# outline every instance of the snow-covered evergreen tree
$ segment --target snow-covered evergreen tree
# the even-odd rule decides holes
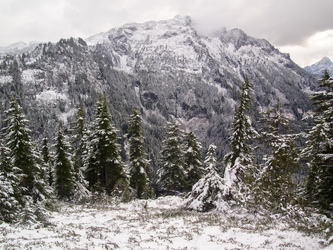
[[[46,173],[47,177],[46,182],[47,182],[49,186],[51,186],[53,185],[53,181],[54,173],[53,164],[49,148],[48,142],[48,138],[46,137],[44,137],[42,141],[41,150],[42,160],[46,167]]]
[[[310,200],[314,204],[325,210],[332,210],[333,198],[332,194],[333,192],[333,78],[331,78],[327,71],[324,71],[324,75],[320,80],[318,85],[321,89],[320,91],[313,93],[312,100],[315,107],[313,117],[313,125],[309,130],[307,134],[308,140],[302,152],[302,156],[307,162],[309,168],[307,184],[307,193]]]
[[[77,112],[76,117],[76,121],[72,124],[73,126],[71,132],[73,139],[72,143],[72,147],[74,150],[72,157],[73,167],[73,200],[79,202],[86,199],[90,196],[90,192],[88,189],[88,183],[85,179],[83,174],[84,162],[84,157],[87,150],[87,144],[86,140],[87,134],[85,123],[85,113],[83,105],[81,104]]]
[[[187,209],[203,212],[209,211],[213,209],[223,210],[228,208],[227,200],[231,199],[229,198],[229,187],[225,183],[224,179],[216,172],[216,161],[215,152],[216,146],[212,144],[209,148],[205,163],[207,167],[207,173],[193,185],[192,190],[187,196],[184,202],[183,206]]]
[[[160,167],[158,171],[158,184],[161,190],[169,193],[173,193],[177,191],[181,191],[185,188],[186,184],[185,179],[185,174],[183,158],[184,153],[182,149],[182,138],[180,130],[175,122],[169,122],[166,126],[166,137],[163,141],[160,163]]]
[[[128,131],[130,138],[129,140],[130,144],[129,152],[130,154],[130,186],[136,191],[136,195],[139,199],[144,198],[151,198],[154,193],[152,189],[151,182],[150,178],[151,178],[150,164],[147,155],[144,151],[144,139],[141,133],[141,124],[142,120],[140,115],[137,110],[133,110],[133,113],[130,118],[129,123],[129,127]]]
[[[253,128],[251,124],[250,119],[246,113],[250,110],[251,96],[251,86],[247,77],[242,85],[242,89],[240,99],[235,111],[233,125],[233,133],[231,137],[231,152],[226,155],[224,159],[226,166],[224,177],[226,184],[231,187],[235,184],[237,188],[237,192],[241,195],[247,189],[247,185],[251,182],[251,174],[253,166],[253,150],[249,142],[256,136],[256,132]]]
[[[99,99],[96,105],[96,117],[91,129],[91,134],[89,141],[87,158],[85,162],[86,169],[85,170],[86,177],[89,182],[89,187],[94,191],[105,192],[110,195],[117,182],[127,178],[123,169],[123,164],[120,155],[120,146],[117,142],[117,129],[110,123],[111,118],[107,106],[106,96],[100,95]]]
[[[195,135],[192,131],[191,131],[187,133],[186,132],[183,140],[184,146],[184,153],[183,157],[185,173],[186,177],[186,185],[188,189],[192,189],[192,187],[204,174],[204,170],[202,160],[201,148],[202,148],[200,143]]]
[[[72,166],[71,157],[69,153],[69,145],[64,137],[60,124],[59,126],[56,140],[55,151],[55,178],[54,182],[55,192],[57,196],[60,200],[70,200],[73,194],[73,185]]]
[[[11,222],[15,221],[17,218],[17,213],[19,208],[19,204],[16,197],[18,185],[19,185],[19,179],[15,175],[12,167],[11,160],[9,156],[9,149],[2,145],[2,143],[0,140],[0,221]]]
[[[9,109],[5,112],[7,116],[5,122],[8,126],[4,128],[5,145],[10,151],[9,157],[10,157],[14,175],[20,181],[16,188],[14,185],[14,193],[23,209],[20,211],[19,218],[22,222],[32,222],[36,220],[41,219],[42,213],[44,204],[50,196],[50,190],[44,179],[44,173],[40,164],[41,159],[34,149],[30,135],[30,131],[27,127],[28,122],[23,113],[22,109],[18,103],[17,99],[13,97],[10,103]]]
[[[259,122],[263,125],[260,131],[259,139],[263,147],[268,154],[264,158],[264,162],[263,169],[260,175],[260,180],[256,180],[260,186],[256,193],[258,194],[257,201],[260,201],[264,207],[278,211],[287,206],[292,200],[294,189],[294,184],[292,181],[292,175],[299,166],[299,164],[297,160],[298,156],[295,145],[295,135],[288,134],[289,129],[288,127],[289,123],[282,111],[280,104],[278,103],[276,107],[268,109],[266,112],[262,112],[262,117]]]
[[[205,167],[207,172],[211,170],[209,169],[217,170],[216,167],[217,162],[216,155],[216,148],[215,144],[210,144],[208,148],[207,154],[205,159],[204,161],[204,165]]]

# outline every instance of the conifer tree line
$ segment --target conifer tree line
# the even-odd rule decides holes
[[[235,108],[233,133],[230,139],[231,152],[224,156],[225,170],[221,177],[216,171],[215,145],[210,145],[205,161],[203,160],[201,144],[192,131],[186,132],[180,129],[176,122],[168,122],[165,127],[165,133],[157,171],[152,171],[148,155],[144,149],[145,139],[142,135],[141,127],[142,119],[138,110],[134,110],[128,121],[128,165],[124,162],[121,156],[118,131],[114,126],[108,108],[106,96],[101,94],[95,106],[95,120],[87,125],[83,104],[79,107],[75,119],[66,132],[60,123],[58,127],[54,145],[49,145],[49,139],[46,134],[39,147],[34,144],[30,136],[29,124],[15,96],[11,99],[0,141],[0,220],[8,222],[18,221],[24,223],[33,223],[44,218],[43,211],[57,199],[64,201],[83,202],[88,201],[92,196],[103,194],[123,200],[134,198],[144,199],[153,198],[156,192],[167,194],[192,191],[192,199],[200,199],[206,203],[199,210],[206,211],[215,207],[213,196],[235,201],[249,208],[262,209],[279,212],[296,203],[308,204],[319,208],[328,213],[332,212],[333,163],[333,80],[326,71],[319,83],[320,90],[314,93],[312,99],[314,106],[312,114],[312,126],[305,132],[296,134],[289,130],[288,122],[279,103],[261,112],[260,129],[255,130],[248,115],[251,105],[251,85],[246,77],[242,87],[239,101]],[[294,180],[294,173],[299,170],[301,162],[306,164],[308,173],[306,182],[298,183]],[[301,137],[308,139],[304,147],[296,147],[296,140]],[[255,156],[257,151],[264,152],[258,160]]]
[[[242,86],[240,101],[236,106],[233,127],[233,133],[231,137],[231,152],[224,157],[225,165],[224,181],[229,189],[229,194],[234,200],[247,207],[255,210],[264,209],[275,212],[285,211],[290,205],[313,206],[332,217],[333,205],[333,104],[333,80],[325,70],[323,77],[319,80],[318,91],[313,93],[312,98],[314,108],[309,116],[312,120],[312,126],[306,131],[297,134],[289,129],[289,121],[283,113],[280,103],[261,112],[261,117],[259,121],[260,128],[257,132],[251,124],[251,120],[248,115],[251,98],[251,86],[247,77]],[[295,173],[300,170],[301,164],[305,165],[307,170],[307,177],[305,182],[295,180]],[[305,145],[296,147],[296,141],[300,138],[307,139]],[[259,159],[254,159],[255,151],[265,152]]]

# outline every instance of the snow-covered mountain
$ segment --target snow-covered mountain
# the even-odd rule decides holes
[[[18,42],[13,44],[12,44],[5,47],[0,47],[0,55],[4,55],[8,54],[13,55],[25,53],[33,50],[39,43],[37,42],[32,42],[26,43],[22,42]]]
[[[5,101],[14,93],[19,97],[34,127],[36,137],[45,132],[52,134],[58,120],[69,121],[81,102],[86,105],[88,120],[92,119],[98,93],[105,92],[110,102],[110,108],[114,124],[125,134],[127,130],[127,119],[133,108],[141,108],[143,116],[144,125],[150,156],[154,161],[160,146],[163,126],[167,120],[176,119],[184,129],[189,129],[194,131],[205,147],[214,142],[218,147],[217,152],[220,159],[228,149],[227,139],[230,135],[234,109],[239,96],[240,87],[246,75],[253,86],[253,106],[252,117],[255,125],[258,118],[258,110],[280,102],[289,118],[295,121],[299,120],[304,112],[310,108],[310,102],[305,90],[313,87],[316,83],[316,79],[293,62],[288,55],[281,53],[266,40],[253,38],[238,29],[227,30],[223,28],[208,36],[198,34],[189,17],[178,16],[173,19],[165,21],[127,24],[86,39],[62,39],[57,43],[40,44],[33,50],[22,55],[1,57],[0,62],[0,78],[1,116],[7,104]]]
[[[318,75],[322,75],[323,71],[326,70],[327,70],[330,75],[333,75],[333,64],[331,60],[327,57],[325,57],[321,59],[321,60],[314,64],[310,66],[306,66],[304,69],[308,72],[312,74]]]

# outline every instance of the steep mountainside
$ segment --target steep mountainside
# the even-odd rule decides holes
[[[182,128],[193,130],[205,147],[214,142],[218,147],[218,157],[222,158],[228,149],[228,139],[230,135],[234,109],[242,82],[247,75],[253,87],[253,121],[258,120],[258,109],[276,104],[279,100],[290,119],[297,121],[310,106],[306,90],[316,83],[315,78],[290,60],[289,55],[281,53],[265,40],[252,38],[239,29],[230,30],[222,29],[209,36],[199,35],[193,27],[190,18],[178,16],[171,20],[138,24],[128,24],[91,37],[85,41],[81,39],[63,39],[56,43],[40,44],[33,51],[20,55],[0,57],[0,107],[2,116],[11,95],[15,93],[19,97],[34,128],[36,139],[46,132],[51,136],[58,120],[69,121],[81,102],[86,105],[88,120],[93,119],[94,105],[97,99],[98,93],[105,92],[110,102],[110,108],[114,124],[121,130],[119,135],[126,134],[128,115],[134,107],[142,109],[147,146],[154,165],[160,146],[163,126],[167,120],[175,119],[181,123]]]
[[[331,60],[327,57],[324,57],[318,62],[310,66],[306,66],[304,69],[308,72],[312,74],[318,75],[322,75],[323,71],[326,70],[328,71],[330,75],[333,75],[333,64]]]

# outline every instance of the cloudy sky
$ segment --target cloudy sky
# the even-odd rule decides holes
[[[62,38],[77,37],[86,38],[90,36],[130,22],[143,22],[153,20],[161,20],[170,19],[177,15],[189,15],[201,32],[209,32],[222,27],[229,29],[240,28],[253,37],[266,39],[282,52],[290,53],[293,60],[301,66],[311,65],[326,55],[333,60],[333,0],[0,0],[0,46],[5,46],[20,41],[26,42],[34,41],[45,42],[49,41],[55,42]]]

